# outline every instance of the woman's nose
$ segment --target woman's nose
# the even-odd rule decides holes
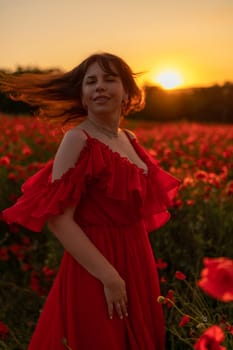
[[[104,91],[105,90],[105,86],[104,81],[100,80],[98,80],[96,86],[96,91]]]

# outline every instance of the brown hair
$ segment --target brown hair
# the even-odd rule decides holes
[[[117,71],[122,81],[123,86],[127,94],[128,98],[122,112],[125,116],[132,112],[140,110],[144,107],[144,98],[142,89],[139,88],[135,81],[137,74],[133,73],[131,69],[126,62],[119,57],[109,53],[98,53],[92,55],[87,58],[76,67],[67,73],[45,73],[41,74],[31,73],[18,74],[18,75],[1,73],[0,78],[0,90],[8,94],[10,98],[19,101],[23,101],[31,105],[38,107],[39,116],[55,121],[59,121],[63,124],[85,117],[87,112],[82,105],[82,82],[87,70],[91,64],[97,62],[105,72],[115,74],[113,68]]]

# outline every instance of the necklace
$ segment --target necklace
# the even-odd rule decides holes
[[[87,118],[88,121],[93,125],[94,125],[96,129],[97,129],[104,134],[110,138],[116,138],[118,137],[120,132],[119,133],[119,129],[115,130],[113,130],[103,126],[97,122],[91,119],[92,118]]]

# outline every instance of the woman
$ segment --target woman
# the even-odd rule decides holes
[[[63,245],[65,250],[61,265],[40,317],[28,350],[61,350],[67,348],[74,350],[164,350],[164,323],[161,305],[157,303],[157,298],[160,293],[157,273],[148,234],[162,225],[170,218],[167,209],[171,204],[179,184],[178,180],[159,168],[157,164],[139,144],[133,133],[120,128],[121,118],[130,112],[141,108],[143,103],[142,94],[135,81],[130,67],[120,58],[112,54],[104,53],[91,55],[71,72],[50,77],[44,76],[36,80],[35,76],[24,76],[2,80],[2,89],[9,92],[16,91],[15,97],[36,105],[42,106],[43,112],[49,118],[67,122],[73,120],[82,121],[66,132],[55,156],[43,169],[26,181],[22,188],[23,194],[14,206],[5,210],[2,215],[7,223],[15,222],[33,231],[40,231],[47,221],[49,228]]]

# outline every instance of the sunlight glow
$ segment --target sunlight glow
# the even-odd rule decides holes
[[[183,79],[181,75],[178,71],[172,70],[165,70],[153,76],[153,82],[160,84],[164,89],[172,89],[181,86],[183,83]]]

